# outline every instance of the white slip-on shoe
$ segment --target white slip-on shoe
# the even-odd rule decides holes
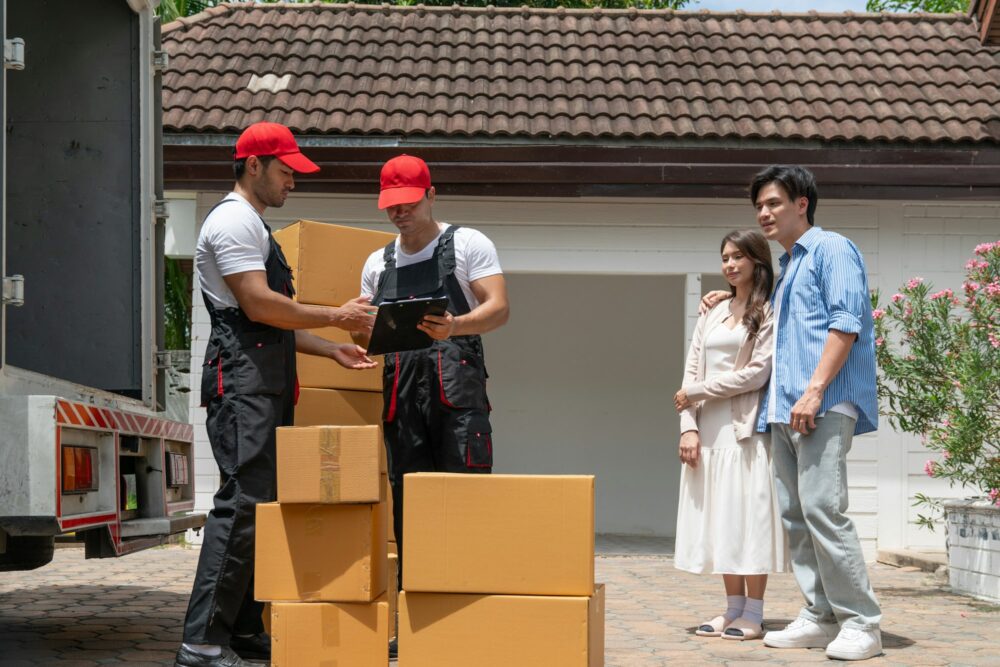
[[[818,623],[805,618],[799,617],[782,630],[766,632],[763,641],[764,645],[775,648],[826,648],[837,635],[839,627],[836,623]]]
[[[837,636],[826,648],[827,658],[843,660],[865,660],[882,654],[882,648],[881,633],[879,629],[866,630],[850,627],[843,627]]]

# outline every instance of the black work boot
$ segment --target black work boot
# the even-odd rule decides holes
[[[182,645],[176,654],[174,667],[250,667],[250,663],[245,662],[234,652],[230,648],[222,647],[219,655],[210,656],[194,651]]]
[[[270,660],[271,654],[271,636],[265,632],[261,632],[250,636],[243,636],[233,635],[230,640],[230,648],[242,658],[246,660]]]

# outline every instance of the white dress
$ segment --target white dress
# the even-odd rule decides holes
[[[697,467],[682,465],[676,536],[675,567],[694,573],[756,575],[787,571],[787,543],[781,523],[770,463],[769,434],[757,434],[738,442],[733,429],[730,398],[704,400],[698,416],[701,453]],[[734,330],[723,324],[712,328],[704,342],[706,378],[733,370],[737,353],[746,335],[742,322]]]

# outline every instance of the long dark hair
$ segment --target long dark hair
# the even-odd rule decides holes
[[[753,229],[732,231],[723,238],[720,247],[720,255],[724,251],[726,244],[731,243],[745,256],[751,259],[754,265],[753,272],[753,283],[747,306],[742,321],[750,335],[756,336],[765,318],[765,306],[769,301],[774,281],[774,273],[768,241],[760,231]],[[736,292],[735,287],[731,287],[731,292],[735,298]]]

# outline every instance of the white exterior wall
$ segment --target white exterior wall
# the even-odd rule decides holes
[[[678,276],[676,300],[684,305],[683,330],[664,350],[670,359],[682,359],[693,324],[692,308],[702,290],[701,275],[718,273],[718,242],[728,230],[755,225],[750,203],[741,200],[537,199],[450,198],[439,196],[435,213],[439,220],[476,227],[497,244],[507,274],[580,274],[592,276]],[[846,235],[858,244],[865,256],[871,286],[891,295],[910,275],[919,274],[940,287],[960,287],[964,263],[977,243],[1000,238],[1000,202],[944,205],[926,202],[821,201],[817,214],[819,225]],[[877,548],[918,547],[943,549],[943,532],[918,531],[912,524],[911,498],[918,492],[957,496],[964,495],[922,475],[925,454],[916,440],[893,432],[883,420],[881,431],[857,438],[848,461],[852,513],[868,559],[873,559]],[[283,209],[269,209],[266,217],[274,229],[303,218],[393,231],[370,196],[293,194]],[[208,510],[217,480],[196,390],[191,393],[198,461],[197,506]],[[196,291],[193,342],[194,359],[202,358],[208,333],[207,316]],[[671,477],[676,445],[675,416],[673,433],[664,434],[664,483]],[[637,532],[672,534],[672,517],[631,527]],[[604,529],[613,532],[630,526],[619,509],[607,508]],[[661,402],[666,415],[671,414],[670,399],[680,380],[680,376],[663,378]],[[200,221],[221,194],[200,193],[196,217]],[[558,322],[532,322],[541,335],[559,335]],[[527,469],[528,460],[507,460],[498,453],[498,468]],[[523,302],[512,302],[512,321],[532,309]],[[193,370],[192,387],[200,386],[197,368]],[[504,391],[493,381],[490,394]],[[521,382],[530,387],[534,381],[528,377]],[[774,245],[775,261],[782,250]],[[627,421],[620,426],[627,435]]]

